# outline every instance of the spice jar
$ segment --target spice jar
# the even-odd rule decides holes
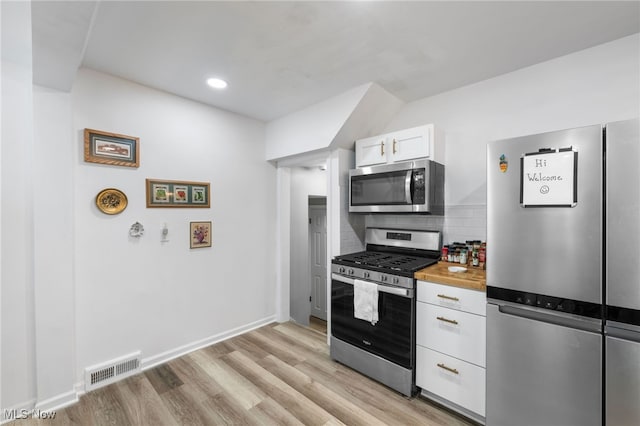
[[[468,260],[468,253],[466,248],[464,248],[460,250],[459,264],[466,264]]]
[[[442,251],[441,260],[443,261],[447,261],[448,259],[448,253],[449,249],[447,245],[443,246]]]
[[[472,257],[471,262],[472,266],[477,267],[479,266],[478,250],[474,248],[473,252],[472,253]]]

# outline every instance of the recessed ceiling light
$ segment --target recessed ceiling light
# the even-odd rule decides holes
[[[217,78],[208,78],[207,83],[210,87],[218,89],[222,89],[227,87],[227,82],[221,79]]]

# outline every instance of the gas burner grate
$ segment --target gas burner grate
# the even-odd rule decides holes
[[[365,251],[367,252],[362,252],[339,256],[335,258],[344,263],[351,263],[365,267],[377,268],[381,270],[398,271],[409,273],[419,270],[436,262],[432,259],[393,253]]]

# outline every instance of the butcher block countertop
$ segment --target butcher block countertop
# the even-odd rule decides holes
[[[475,267],[467,266],[467,271],[463,272],[450,272],[448,269],[449,266],[464,266],[459,264],[440,261],[436,264],[423,269],[415,273],[414,276],[416,279],[426,281],[482,291],[486,291],[486,274],[484,270]]]

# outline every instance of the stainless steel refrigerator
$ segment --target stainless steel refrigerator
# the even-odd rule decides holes
[[[610,124],[606,129],[606,202],[606,272],[605,375],[606,424],[612,426],[640,425],[640,220],[640,120]]]
[[[638,177],[638,120],[579,128],[492,142],[487,147],[487,298],[487,396],[486,419],[488,425],[586,425],[619,424],[611,417],[610,394],[616,397],[615,403],[633,416],[639,401],[640,358],[634,325],[626,319],[636,319],[640,306],[639,270],[622,265],[637,262],[639,184]],[[622,303],[625,314],[617,317],[620,326],[614,330],[608,323],[605,344],[604,323],[606,314],[605,289],[610,302]],[[611,256],[627,257],[612,275]],[[624,384],[617,378],[611,383],[615,373],[604,374],[605,365],[627,378]],[[608,228],[619,227],[617,234]],[[628,272],[616,278],[623,269]],[[615,300],[613,293],[623,295]]]

